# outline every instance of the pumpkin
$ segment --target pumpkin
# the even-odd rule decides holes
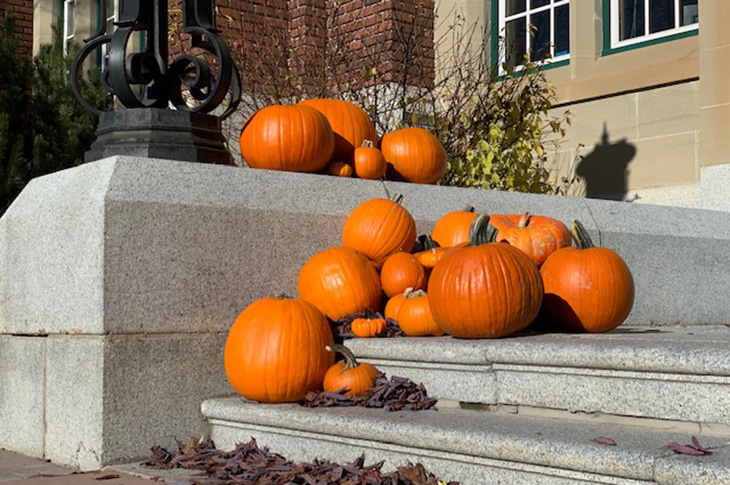
[[[353,175],[353,171],[352,167],[348,164],[343,162],[331,162],[328,167],[328,174],[332,175],[344,177],[350,177]]]
[[[365,179],[381,179],[385,176],[387,164],[380,150],[375,148],[371,140],[364,140],[361,146],[355,149],[354,154],[354,169],[357,177]]]
[[[377,140],[377,135],[370,119],[365,111],[355,104],[344,100],[322,99],[312,99],[299,102],[300,106],[304,105],[315,109],[322,113],[328,121],[334,133],[334,150],[332,154],[332,160],[352,161],[356,147],[361,147],[364,140]]]
[[[549,255],[561,248],[571,245],[571,236],[567,228],[561,221],[547,217],[537,216],[527,213],[520,215],[491,215],[490,222],[498,231],[497,242],[506,241],[524,252],[539,266],[543,264]]]
[[[367,363],[358,363],[353,353],[347,347],[337,344],[326,346],[327,351],[335,351],[341,353],[345,358],[345,362],[336,363],[329,368],[324,377],[324,390],[328,392],[335,392],[343,389],[347,389],[344,395],[354,397],[367,395],[367,390],[373,387],[380,372],[375,367]]]
[[[356,318],[351,323],[351,331],[355,336],[363,338],[374,337],[385,332],[387,328],[386,320],[382,318]]]
[[[396,320],[402,331],[409,336],[424,336],[428,335],[439,336],[444,335],[443,330],[439,328],[432,314],[428,296],[423,290],[405,292],[403,302],[399,307]]]
[[[382,288],[388,297],[403,293],[408,287],[417,290],[425,289],[427,281],[425,270],[423,266],[412,254],[400,252],[388,257],[382,266],[380,274]]]
[[[414,256],[424,267],[428,271],[432,269],[440,260],[449,248],[438,247],[430,236],[426,235],[419,236],[419,240],[423,249],[423,250],[414,254]]]
[[[403,196],[397,196],[395,200],[378,198],[369,200],[361,204],[352,211],[345,221],[342,233],[343,245],[358,251],[374,262],[377,266],[381,266],[387,257],[399,251],[410,252],[415,245],[416,233],[416,226],[413,218],[410,214],[401,204]]]
[[[326,166],[332,156],[335,144],[335,138],[329,123],[322,113],[308,106],[296,106],[272,105],[257,111],[244,124],[240,138],[240,145],[242,157],[250,167],[274,170],[283,170],[301,172],[318,172]]]
[[[381,151],[388,165],[388,171],[390,178],[418,183],[434,184],[442,178],[447,168],[447,155],[443,146],[433,134],[421,128],[412,127],[398,130],[385,134],[381,141]]]
[[[489,215],[479,214],[472,225],[470,241],[467,246],[450,250],[433,269],[429,281],[428,290],[432,313],[440,328],[455,337],[470,338],[496,338],[522,330],[534,320],[539,311],[543,296],[543,284],[537,267],[522,251],[505,243],[495,243],[497,230],[489,224]]]
[[[227,377],[234,390],[248,399],[263,402],[294,402],[303,399],[307,392],[321,389],[322,382],[328,369],[334,362],[333,356],[324,349],[333,344],[333,338],[328,321],[322,313],[312,304],[301,300],[291,299],[264,298],[256,301],[247,307],[236,319],[227,337],[224,354],[224,365]]]
[[[305,263],[298,277],[298,290],[300,298],[310,302],[331,319],[335,320],[370,309],[379,310],[381,295],[380,281],[376,269],[364,256],[351,248],[337,247],[328,249],[313,256]]]
[[[578,248],[568,247],[558,250],[548,257],[540,270],[545,286],[545,294],[540,318],[547,324],[571,331],[588,332],[605,332],[617,327],[626,320],[633,306],[635,291],[633,277],[627,265],[617,253],[605,247],[596,247],[582,224],[575,220],[571,229]]]
[[[397,314],[399,309],[401,305],[405,299],[405,293],[413,290],[412,288],[408,288],[404,293],[398,294],[389,299],[385,307],[384,312],[385,318],[388,319],[397,320]]]
[[[431,235],[432,238],[440,247],[447,248],[465,244],[469,242],[471,224],[477,215],[474,211],[474,207],[468,206],[461,211],[457,211],[451,212],[442,217],[435,225]]]

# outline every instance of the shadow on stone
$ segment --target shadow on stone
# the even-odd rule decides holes
[[[628,142],[625,138],[612,143],[605,123],[600,143],[596,145],[592,152],[582,158],[577,167],[576,174],[586,181],[586,197],[616,200],[624,200],[627,190],[628,167],[635,157],[637,150],[635,146]]]

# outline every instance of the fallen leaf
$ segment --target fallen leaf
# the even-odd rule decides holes
[[[611,438],[605,437],[597,437],[592,440],[593,441],[597,443],[609,446],[616,446],[616,441]]]
[[[668,448],[679,454],[682,454],[698,456],[709,454],[712,452],[707,451],[703,451],[689,445],[682,445],[676,442],[673,442],[668,445]]]
[[[118,474],[105,474],[107,475],[100,476],[95,478],[95,480],[109,480],[118,478],[121,476]]]

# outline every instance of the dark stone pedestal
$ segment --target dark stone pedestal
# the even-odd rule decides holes
[[[103,113],[100,117],[97,132],[97,139],[85,155],[85,161],[89,162],[117,155],[136,156],[174,160],[233,165],[232,158],[225,146],[219,118],[205,114],[156,108],[125,109]]]

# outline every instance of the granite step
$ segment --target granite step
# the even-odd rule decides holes
[[[452,408],[414,412],[409,411],[389,412],[379,409],[353,408],[305,408],[296,404],[269,405],[248,403],[237,397],[207,400],[202,405],[202,412],[209,424],[212,438],[220,449],[229,449],[253,437],[262,445],[293,460],[300,461],[320,458],[345,463],[364,453],[368,463],[385,460],[385,467],[392,469],[408,461],[419,462],[442,479],[459,481],[463,484],[493,485],[498,484],[513,485],[638,484],[684,485],[698,483],[709,485],[730,485],[730,441],[721,437],[700,437],[701,445],[711,448],[714,454],[702,456],[677,455],[666,446],[672,442],[688,444],[692,437],[686,434],[616,425],[591,424]],[[607,446],[593,441],[597,436],[615,439],[616,446]]]
[[[528,334],[493,340],[462,340],[449,337],[373,339],[353,339],[346,342],[360,360],[371,363],[390,375],[403,376],[424,384],[432,397],[470,403],[532,407],[578,413],[595,413],[692,423],[708,428],[715,424],[726,433],[730,431],[730,329],[726,326],[668,327],[621,327],[609,333],[593,335],[565,334]]]

